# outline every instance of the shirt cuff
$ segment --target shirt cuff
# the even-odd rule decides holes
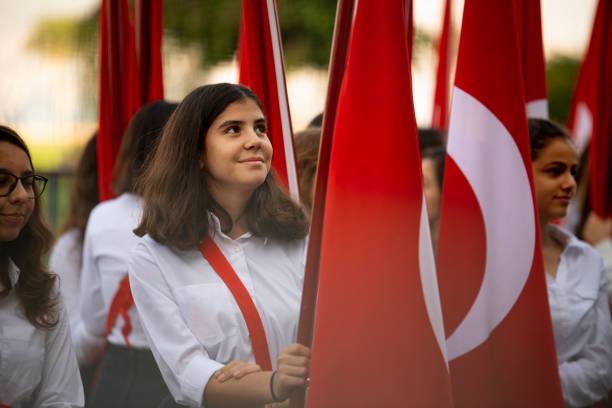
[[[204,390],[209,380],[215,372],[225,365],[208,358],[203,358],[201,359],[192,359],[185,368],[182,394],[189,400],[187,401],[176,401],[191,406],[202,407]]]

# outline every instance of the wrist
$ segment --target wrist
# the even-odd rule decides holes
[[[274,402],[282,402],[282,401],[287,398],[280,398],[277,392],[275,392],[275,389],[278,390],[278,386],[275,382],[275,378],[278,370],[274,370],[270,378],[269,386],[270,388],[270,394]]]

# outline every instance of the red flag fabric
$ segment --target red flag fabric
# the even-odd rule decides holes
[[[584,151],[590,140],[590,202],[592,209],[599,217],[606,218],[612,216],[612,168],[610,164],[612,157],[612,46],[612,2],[605,0],[600,0],[597,7],[589,46],[580,70],[576,87],[574,93],[569,119],[569,126],[576,141],[579,152]]]
[[[162,57],[163,0],[134,0],[135,30],[135,43],[138,66],[140,90],[140,103],[141,105],[164,99],[163,80]]]
[[[407,30],[408,52],[408,57],[409,61],[412,61],[413,49],[414,39],[413,8],[414,10],[413,4],[413,0],[406,0],[406,18]]]
[[[448,125],[450,82],[450,49],[451,7],[451,0],[446,0],[445,5],[443,24],[438,46],[438,66],[436,78],[436,85],[434,97],[434,103],[432,113],[432,128],[447,129]]]
[[[455,407],[564,407],[562,397],[540,245],[524,100],[513,1],[466,0],[465,4],[451,109],[437,257],[438,275]]]
[[[443,335],[427,215],[422,189],[421,168],[413,105],[407,42],[404,0],[388,0],[382,8],[378,0],[359,0],[350,39],[346,67],[339,99],[331,150],[323,227],[319,282],[307,403],[309,407],[340,407],[415,406],[452,407],[448,373],[445,359]]]
[[[127,0],[103,0],[100,15],[100,92],[98,151],[99,196],[101,201],[112,198],[111,181],[112,170],[122,136],[133,114],[140,104],[138,95],[139,89],[133,30],[130,20]]]
[[[264,114],[268,121],[268,136],[271,140],[274,151],[272,162],[274,168],[279,178],[294,199],[299,199],[299,187],[291,122],[285,81],[284,64],[276,4],[275,0],[243,0],[243,6],[241,28],[239,43],[239,82],[253,90],[261,100],[264,110]]]
[[[517,28],[518,26],[519,47],[521,51],[521,58],[523,70],[523,81],[525,96],[527,117],[548,118],[548,108],[546,86],[545,62],[543,46],[541,16],[540,0],[515,0]]]

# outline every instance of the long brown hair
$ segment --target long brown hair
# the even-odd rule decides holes
[[[58,318],[56,307],[57,303],[57,294],[53,294],[56,276],[50,272],[42,262],[43,255],[47,253],[53,240],[53,235],[42,213],[40,196],[35,201],[34,208],[29,220],[15,240],[0,244],[1,251],[0,256],[1,263],[0,275],[5,288],[2,294],[6,294],[12,289],[8,274],[8,263],[10,258],[20,270],[19,280],[15,286],[16,293],[30,323],[39,328],[51,329],[57,324]],[[17,133],[8,127],[0,126],[0,140],[9,142],[25,151],[33,169],[30,153],[25,143]]]
[[[207,209],[218,216],[225,232],[230,231],[232,227],[231,217],[210,195],[204,174],[198,163],[205,146],[204,138],[211,124],[231,103],[250,98],[261,108],[261,102],[250,89],[239,85],[222,83],[199,87],[186,96],[172,115],[164,129],[159,145],[140,181],[144,200],[144,207],[141,222],[135,233],[141,236],[147,233],[154,239],[162,244],[185,250],[194,248],[208,231]],[[302,209],[278,185],[271,170],[263,183],[254,192],[247,206],[246,212],[249,229],[253,234],[283,240],[290,240],[304,237],[308,231],[308,221]]]
[[[72,187],[69,207],[68,216],[61,230],[62,233],[74,228],[78,231],[78,245],[81,246],[83,242],[85,230],[90,212],[99,202],[98,187],[97,142],[97,131],[89,140],[84,149],[76,169]]]

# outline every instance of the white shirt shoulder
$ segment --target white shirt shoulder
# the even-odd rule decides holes
[[[78,367],[70,339],[70,329],[66,312],[61,299],[58,305],[58,323],[53,329],[41,329],[34,326],[25,318],[23,309],[14,290],[8,296],[0,301],[0,361],[0,403],[16,408],[25,407],[82,407],[84,403],[83,390]],[[15,265],[11,262],[9,275],[13,284],[17,282],[19,272]]]
[[[79,303],[80,277],[82,245],[79,239],[79,233],[76,228],[72,228],[60,236],[57,240],[51,252],[49,259],[49,267],[52,272],[58,275],[60,283],[60,290],[68,313],[71,330],[75,329],[80,318]]]

